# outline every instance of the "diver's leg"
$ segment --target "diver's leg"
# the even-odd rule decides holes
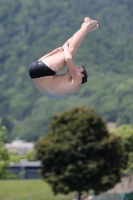
[[[84,22],[79,30],[68,40],[67,41],[69,44],[69,49],[72,54],[73,58],[74,57],[78,48],[82,42],[87,33],[91,32],[92,31],[97,29],[98,27],[97,21],[91,20],[90,18],[86,18],[85,17]],[[65,59],[64,52],[60,52],[58,53],[53,55],[45,58],[42,60],[47,66],[56,72],[57,72],[63,69],[66,65]]]
[[[72,54],[72,56],[75,56],[77,50],[81,44],[87,33],[88,33],[92,31],[97,29],[98,28],[98,24],[97,21],[93,20],[89,19],[91,18],[86,18],[85,17],[84,22],[79,30],[67,41],[69,44],[69,49]]]

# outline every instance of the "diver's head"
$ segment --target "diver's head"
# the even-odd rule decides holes
[[[77,71],[81,73],[82,75],[82,84],[87,82],[88,75],[86,70],[84,66],[77,66]]]
[[[81,67],[83,67],[83,71],[81,72],[84,76],[82,79],[82,84],[87,82],[88,75],[86,70],[84,66]]]

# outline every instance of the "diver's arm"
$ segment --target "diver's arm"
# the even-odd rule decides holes
[[[63,47],[64,49],[65,60],[67,64],[69,71],[69,72],[73,78],[78,76],[76,75],[78,74],[76,70],[75,66],[73,62],[71,52],[69,50],[68,43],[65,43]]]
[[[47,57],[51,56],[55,54],[63,51],[63,49],[64,48],[61,47],[57,48],[51,52],[45,55],[38,60],[41,60]]]

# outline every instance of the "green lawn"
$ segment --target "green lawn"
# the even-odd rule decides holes
[[[0,200],[71,200],[75,198],[75,193],[65,196],[66,195],[60,195],[54,196],[49,185],[43,181],[39,180],[1,180],[0,183]]]

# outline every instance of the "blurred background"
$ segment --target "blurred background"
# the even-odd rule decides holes
[[[118,125],[125,124],[133,124],[133,81],[132,76],[133,70],[133,66],[132,62],[133,58],[133,27],[132,20],[133,4],[131,0],[124,1],[122,0],[117,1],[105,0],[98,1],[86,0],[82,1],[70,0],[65,1],[43,0],[36,1],[34,0],[17,0],[19,1],[0,0],[0,64],[0,114],[3,124],[8,128],[8,140],[10,141],[16,137],[30,141],[34,141],[46,133],[49,128],[48,124],[53,114],[73,106],[85,105],[94,107],[96,113],[101,116],[107,121],[116,123]],[[86,67],[89,75],[88,83],[83,85],[80,91],[77,95],[59,101],[47,98],[39,93],[34,86],[28,74],[28,68],[31,62],[38,59],[45,54],[60,46],[79,29],[83,20],[87,16],[97,20],[99,24],[98,30],[87,35],[80,48],[74,61],[78,65],[82,64]]]

